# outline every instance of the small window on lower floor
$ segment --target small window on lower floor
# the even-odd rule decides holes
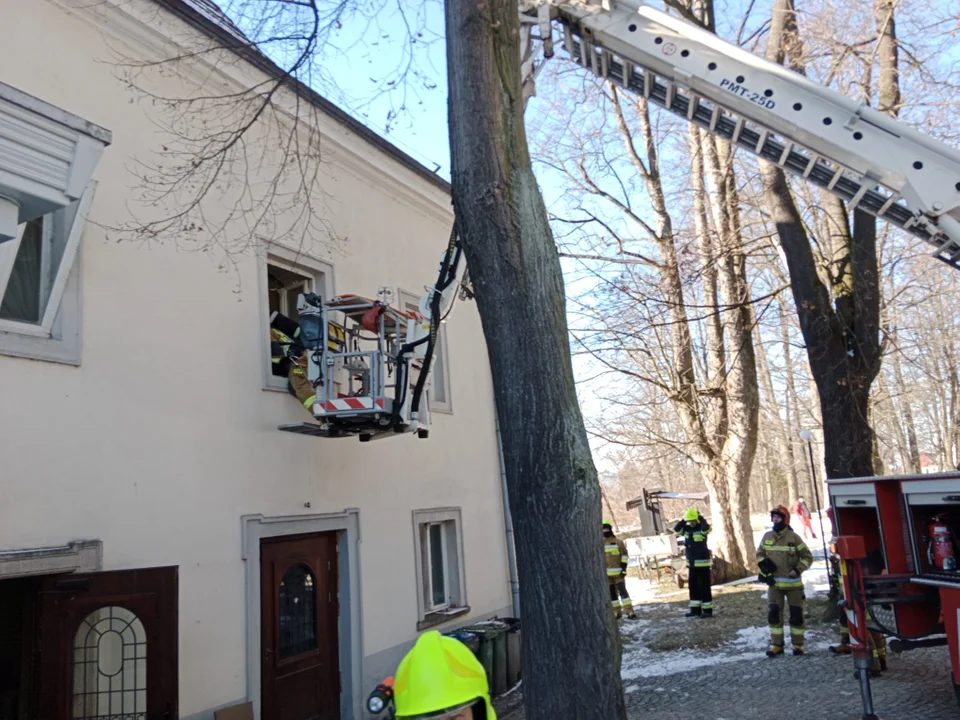
[[[418,582],[419,613],[421,625],[438,624],[467,611],[466,602],[462,545],[461,516],[459,508],[415,511],[414,515],[416,547],[419,573]]]

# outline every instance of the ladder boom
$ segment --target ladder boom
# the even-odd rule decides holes
[[[540,68],[533,65],[531,27],[535,25],[544,33],[544,6],[549,6],[550,17],[562,25],[564,47],[570,59],[599,76],[613,82],[846,200],[849,206],[865,210],[930,243],[936,248],[935,256],[960,270],[960,152],[900,122],[788,69],[746,51],[693,24],[632,0],[603,0],[601,5],[589,0],[529,0],[521,4],[524,38],[530,38],[524,63],[527,86]],[[543,43],[549,51],[553,40]]]

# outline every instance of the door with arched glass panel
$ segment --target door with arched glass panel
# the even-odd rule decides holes
[[[40,592],[40,674],[42,691],[38,699],[41,717],[53,720],[160,720],[177,718],[177,568],[169,567],[49,577],[45,579]]]
[[[340,682],[338,639],[337,560],[337,533],[326,533],[307,536],[283,537],[261,541],[261,623],[262,627],[261,720],[340,720]]]

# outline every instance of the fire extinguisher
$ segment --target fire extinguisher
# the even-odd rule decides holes
[[[948,571],[956,569],[956,559],[954,547],[953,534],[950,528],[943,520],[944,515],[936,515],[928,526],[928,560],[933,567]]]

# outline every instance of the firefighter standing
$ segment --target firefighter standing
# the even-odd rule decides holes
[[[707,536],[711,529],[709,524],[696,509],[690,508],[685,513],[683,519],[674,527],[674,532],[683,536],[688,571],[689,607],[686,617],[712,617],[713,611],[711,584],[711,555],[707,543]]]
[[[813,564],[812,553],[800,537],[789,525],[789,512],[785,506],[779,505],[771,510],[772,530],[765,533],[757,550],[757,559],[760,570],[760,578],[769,585],[768,598],[768,622],[772,641],[766,655],[774,657],[784,653],[784,633],[782,608],[785,599],[789,608],[789,624],[794,655],[803,655],[805,627],[803,611],[805,597],[801,574]]]
[[[605,543],[605,563],[610,595],[616,618],[621,618],[624,611],[626,612],[626,617],[632,619],[636,618],[631,599],[627,590],[625,580],[628,561],[628,555],[624,542],[614,535],[610,521],[604,519],[602,527]]]

